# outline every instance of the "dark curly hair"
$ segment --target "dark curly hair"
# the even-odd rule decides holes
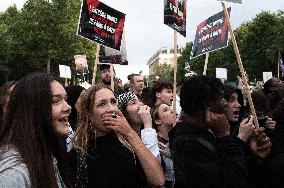
[[[268,103],[268,99],[264,92],[260,90],[256,90],[251,93],[251,95],[255,110],[257,114],[257,116],[268,116],[269,114]]]
[[[180,104],[182,109],[185,114],[192,116],[197,114],[200,110],[204,109],[204,106],[210,101],[216,100],[221,93],[222,95],[223,89],[223,85],[219,79],[211,77],[205,76],[194,76],[189,79],[185,81],[181,88],[180,95]]]
[[[154,106],[154,103],[155,105],[157,99],[156,96],[156,92],[160,92],[164,89],[169,89],[173,90],[173,84],[170,82],[164,80],[160,80],[158,81],[154,81],[154,82],[151,88],[150,97],[152,100],[152,105],[150,106]]]

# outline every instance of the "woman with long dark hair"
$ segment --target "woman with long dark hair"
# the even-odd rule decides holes
[[[3,117],[6,110],[9,99],[9,97],[13,89],[17,82],[15,81],[9,81],[5,83],[0,87],[0,127],[2,122],[1,122]]]
[[[67,104],[66,99],[67,95],[62,85],[54,78],[47,74],[41,73],[35,73],[22,78],[16,85],[10,97],[3,124],[0,131],[0,187],[72,187],[68,179],[69,176],[65,161],[67,158],[64,137],[69,132],[68,121],[68,117],[70,113],[71,107]]]

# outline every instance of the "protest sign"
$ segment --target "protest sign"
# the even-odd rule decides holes
[[[164,23],[178,32],[185,37],[186,37],[186,0],[164,0]]]
[[[217,0],[220,1],[224,1],[229,2],[242,4],[242,0]]]
[[[126,58],[126,51],[120,50],[120,51],[112,49],[113,48],[104,47],[106,46],[102,46],[100,47],[99,58],[99,63],[101,63],[105,64],[105,63],[109,64],[113,64],[128,65],[128,62]]]
[[[71,70],[69,66],[63,65],[59,65],[59,70],[61,79],[62,78],[66,78],[71,79]]]
[[[77,34],[78,35],[96,42],[102,45],[118,50],[120,50],[121,41],[123,30],[125,19],[125,14],[116,10],[97,0],[83,0],[81,8],[81,12],[79,21],[78,25]]]
[[[92,86],[92,84],[91,86],[88,82],[84,81],[83,83],[79,84],[81,86],[85,88],[86,90]]]
[[[76,71],[82,71],[83,69],[87,69],[88,65],[87,66],[87,61],[86,54],[82,54],[84,55],[74,55],[75,63],[76,67]]]
[[[273,77],[272,74],[272,72],[263,72],[263,80],[264,84],[265,82]]]
[[[216,68],[216,78],[223,79],[227,80],[227,69],[225,68]]]
[[[81,74],[83,75],[88,73],[88,66],[87,61],[86,54],[82,55],[74,55],[75,62],[77,75],[81,75]]]
[[[224,14],[224,12],[222,11],[208,18],[198,25],[196,33],[193,48],[192,46],[191,58],[194,58],[199,56],[207,52],[211,52],[228,46],[228,23],[225,19]],[[230,11],[230,8],[227,10]]]
[[[128,65],[127,56],[127,54],[125,42],[125,35],[123,34],[122,38],[122,42],[120,48],[120,50],[116,50],[105,46],[100,46],[99,57],[99,63],[108,64],[115,64],[124,65]]]

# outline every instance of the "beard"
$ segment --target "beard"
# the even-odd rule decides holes
[[[111,85],[111,78],[106,78],[102,79],[102,82],[106,85]]]

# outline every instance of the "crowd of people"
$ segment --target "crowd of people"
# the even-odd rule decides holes
[[[0,89],[0,187],[100,187],[111,188],[115,187],[128,188],[157,187],[174,188],[229,188],[236,187],[241,188],[284,187],[284,180],[282,176],[284,169],[284,83],[279,79],[273,78],[267,81],[262,88],[256,90],[251,93],[260,127],[255,126],[246,97],[242,89],[225,84],[216,78],[194,75],[184,80],[178,96],[180,100],[176,105],[181,107],[181,111],[173,111],[173,83],[165,80],[158,80],[152,83],[149,87],[145,87],[143,75],[137,74],[128,75],[129,83],[129,88],[124,88],[120,83],[116,84],[114,90],[111,89],[111,74],[115,73],[108,64],[100,67],[102,84],[92,86],[87,89],[80,86],[63,86],[58,78],[46,73],[35,73],[28,75],[16,82],[7,82]]]

